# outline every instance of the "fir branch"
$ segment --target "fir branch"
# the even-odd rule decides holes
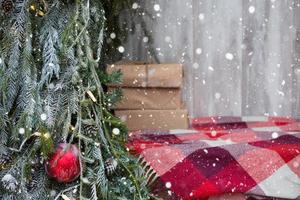
[[[31,32],[27,31],[28,36],[27,34],[26,40],[22,54],[22,58],[21,73],[19,82],[24,81],[25,83],[20,86],[20,93],[18,101],[18,109],[20,110],[24,110],[21,112],[26,113],[27,117],[25,127],[29,128],[33,128],[33,123],[35,111],[35,104],[36,106],[35,96],[37,92],[35,88],[36,88],[36,75],[35,64],[33,60],[33,56],[31,54],[32,49],[32,45]],[[29,22],[28,27],[31,25]]]
[[[17,96],[19,88],[18,79],[19,73],[18,75],[20,64],[19,66],[20,48],[20,42],[21,41],[17,40],[13,43],[13,47],[11,51],[11,55],[8,62],[9,67],[6,72],[6,75],[8,79],[7,87],[6,91],[7,91],[7,108],[9,111],[12,107]]]
[[[97,189],[96,184],[93,184],[92,187],[91,198],[89,199],[94,200],[98,200],[97,193]]]
[[[79,184],[75,184],[77,185],[74,185],[63,190],[54,198],[54,200],[58,200],[61,196],[63,194],[74,189],[78,188],[79,186]]]
[[[71,189],[79,188],[78,194],[80,199],[111,199],[144,199],[148,195],[142,174],[135,158],[129,155],[123,145],[126,132],[121,123],[106,110],[106,104],[111,98],[104,93],[102,86],[104,79],[100,74],[99,60],[103,54],[102,50],[105,31],[104,24],[105,20],[102,1],[91,1],[87,0],[64,3],[58,0],[48,1],[49,9],[43,18],[28,15],[26,9],[29,3],[25,0],[16,0],[16,9],[10,18],[0,24],[8,26],[7,30],[13,31],[12,40],[8,40],[0,54],[3,61],[0,67],[0,86],[1,90],[0,109],[0,129],[1,133],[0,150],[13,152],[16,158],[7,169],[0,171],[0,176],[8,172],[16,175],[16,179],[21,183],[22,195],[10,195],[8,191],[0,189],[0,198],[25,199],[31,199],[35,200],[49,197],[50,190],[54,188],[58,193],[56,199],[60,198],[63,194],[68,195]],[[65,142],[76,143],[80,150],[80,177],[78,184],[62,185],[56,186],[47,178],[42,165],[35,171],[28,170],[32,167],[31,161],[36,157],[43,160],[41,153],[47,154],[51,148],[50,142],[34,135],[33,131],[47,129],[57,144],[62,138]],[[120,165],[119,171],[112,177],[105,173],[105,160],[115,157]],[[123,133],[120,137],[111,137],[111,131],[112,127],[120,127]],[[128,185],[120,186],[121,181],[120,176],[127,177]],[[86,95],[87,90],[93,94],[95,101],[90,101]],[[42,188],[35,185],[36,181],[44,186]],[[42,118],[40,114],[46,114],[47,119]],[[108,75],[107,79],[117,79]],[[18,129],[25,128],[25,132]],[[1,45],[5,43],[1,40]],[[85,163],[86,168],[82,168]]]
[[[11,27],[12,32],[17,39],[17,40],[22,41],[25,34],[25,30],[26,25],[25,24],[27,21],[26,7],[28,2],[27,0],[16,0],[15,5],[12,21],[12,29]]]
[[[59,78],[59,74],[60,70],[59,61],[57,54],[57,51],[55,46],[57,46],[59,41],[58,33],[56,29],[47,23],[46,23],[44,27],[44,31],[42,33],[41,40],[44,41],[43,50],[43,66],[40,84],[42,85],[46,83],[49,84],[53,76],[57,78]]]

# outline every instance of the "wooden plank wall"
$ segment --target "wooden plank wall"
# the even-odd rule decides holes
[[[299,63],[300,55],[300,0],[179,0],[162,0],[148,1],[142,0],[138,3],[150,14],[144,15],[134,25],[140,30],[142,20],[144,21],[153,38],[154,49],[160,62],[179,62],[185,64],[185,74],[184,97],[192,116],[223,115],[275,115],[300,117],[300,67]],[[144,60],[148,58],[145,50],[149,44],[143,42],[143,32],[139,31],[131,34],[127,43],[125,57],[134,60]],[[160,11],[154,11],[154,4],[159,4]]]

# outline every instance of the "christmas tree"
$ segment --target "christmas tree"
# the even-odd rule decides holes
[[[111,93],[105,93],[102,86],[107,83],[120,81],[121,75],[118,71],[108,76],[103,71],[103,51],[102,46],[107,30],[116,25],[117,11],[126,1],[54,0],[2,0],[0,11],[0,199],[31,199],[35,200],[48,199],[147,199],[149,195],[146,188],[145,174],[135,158],[130,155],[124,145],[126,138],[126,129],[122,123],[110,113],[109,109],[120,95],[119,91]],[[114,23],[106,22],[105,18],[114,19]]]

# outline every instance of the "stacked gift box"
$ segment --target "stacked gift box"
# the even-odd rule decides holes
[[[121,85],[123,92],[122,100],[114,107],[116,116],[126,123],[129,130],[154,129],[184,129],[188,127],[188,121],[187,110],[183,107],[181,99],[181,88],[183,81],[183,72],[182,65],[178,64],[129,64],[121,64],[109,65],[106,70],[109,74],[116,70],[120,70],[123,74],[123,81]],[[110,85],[110,90],[118,85]]]

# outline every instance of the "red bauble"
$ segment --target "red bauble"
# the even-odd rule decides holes
[[[65,183],[74,181],[80,174],[80,166],[81,168],[79,157],[79,151],[76,145],[65,143],[61,143],[59,144],[58,144],[55,151],[49,158],[45,165],[45,168],[48,175],[52,178],[59,182],[63,182]]]

